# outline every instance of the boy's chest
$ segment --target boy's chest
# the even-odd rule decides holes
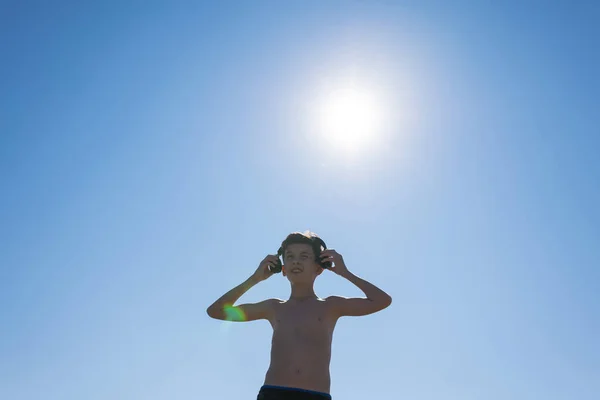
[[[286,305],[280,308],[276,314],[273,323],[273,327],[275,331],[281,334],[297,336],[320,336],[331,332],[335,323],[328,315],[327,311],[324,304],[314,304]]]

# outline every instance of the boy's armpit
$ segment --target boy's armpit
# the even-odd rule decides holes
[[[225,306],[222,311],[222,314],[217,316],[212,316],[213,318],[236,322],[245,322],[263,319],[269,319],[273,315],[274,305],[277,301],[276,299],[268,299],[257,303],[248,303],[235,306]]]
[[[382,310],[387,307],[387,304],[380,304],[367,298],[349,298],[337,296],[328,296],[327,301],[331,310],[337,317],[346,316],[362,316],[371,314]]]

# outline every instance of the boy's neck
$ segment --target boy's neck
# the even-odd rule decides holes
[[[290,300],[303,300],[309,298],[317,298],[316,293],[315,295],[313,284],[293,284],[291,287],[291,291]]]

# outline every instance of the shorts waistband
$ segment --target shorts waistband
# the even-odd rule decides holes
[[[322,396],[330,400],[332,399],[331,395],[328,393],[316,391],[305,389],[300,388],[290,387],[271,385],[263,385],[262,388],[269,389],[289,390],[290,391],[303,392],[316,395]]]

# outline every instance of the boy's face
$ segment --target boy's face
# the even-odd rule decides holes
[[[287,246],[283,256],[283,275],[287,277],[292,282],[302,282],[314,280],[323,270],[316,261],[312,246],[302,243],[295,243]]]

